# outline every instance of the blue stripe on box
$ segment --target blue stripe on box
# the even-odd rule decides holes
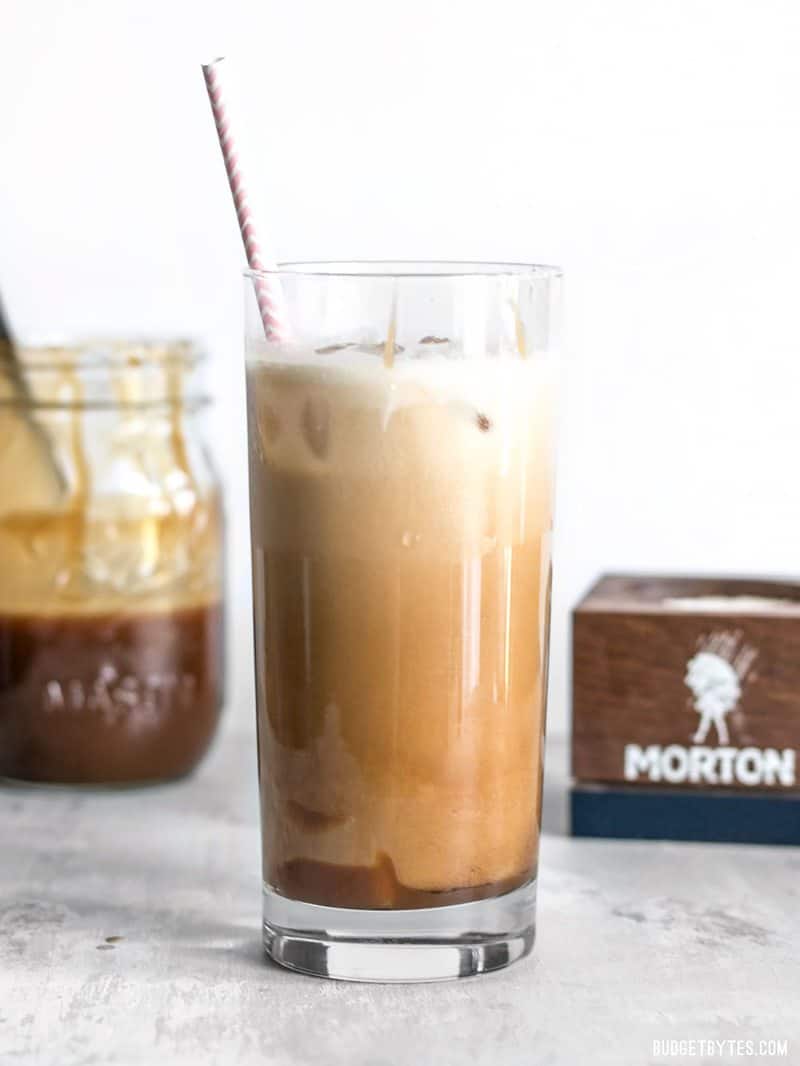
[[[800,845],[800,794],[714,792],[706,790],[626,789],[595,785],[573,785],[570,792],[571,830],[572,836],[689,841],[707,841],[785,845]]]

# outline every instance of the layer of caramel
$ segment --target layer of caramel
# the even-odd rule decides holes
[[[86,618],[11,617],[0,614],[0,775],[16,779],[53,783],[106,784],[134,783],[173,778],[187,773],[205,752],[215,732],[223,695],[223,618],[219,603],[202,607],[155,614],[97,615]]]
[[[503,881],[442,890],[428,890],[412,888],[399,882],[391,857],[379,852],[373,867],[352,867],[301,859],[292,860],[278,868],[276,880],[282,894],[292,898],[320,905],[359,909],[416,909],[461,904],[498,896],[522,886],[533,875],[533,871],[526,871]]]

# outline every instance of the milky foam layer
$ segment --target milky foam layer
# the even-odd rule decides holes
[[[552,377],[556,358],[548,352],[522,359],[517,353],[481,358],[466,357],[455,354],[426,351],[424,357],[414,353],[397,352],[392,366],[386,366],[380,353],[381,346],[375,345],[366,350],[354,347],[334,351],[286,346],[275,352],[265,347],[249,351],[251,370],[263,369],[276,374],[294,371],[332,383],[345,381],[350,385],[378,395],[408,386],[445,390],[455,397],[469,396],[476,401],[500,390],[508,383]]]
[[[249,368],[251,412],[258,427],[263,457],[278,465],[311,473],[320,464],[353,470],[380,460],[383,466],[392,452],[400,475],[421,447],[428,450],[427,462],[431,468],[450,465],[448,455],[479,461],[501,450],[509,461],[511,450],[525,446],[531,435],[551,429],[554,397],[552,360],[514,358],[469,360],[440,357],[400,360],[388,369],[378,356],[347,350],[332,356],[309,352],[281,362],[256,363]]]
[[[459,360],[444,358],[400,361],[390,369],[376,356],[346,350],[332,357],[307,352],[307,359],[250,365],[248,379],[254,540],[273,546],[356,550],[374,552],[409,543],[450,554],[483,550],[481,545],[520,543],[550,526],[554,397],[552,364],[544,359]]]

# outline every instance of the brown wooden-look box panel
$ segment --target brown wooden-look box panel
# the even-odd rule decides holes
[[[624,782],[630,785],[800,791],[800,584],[761,580],[608,576],[594,586],[573,612],[573,688],[572,773],[579,782]]]

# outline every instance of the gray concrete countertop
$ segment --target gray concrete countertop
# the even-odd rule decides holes
[[[295,975],[264,962],[259,937],[259,848],[255,748],[253,732],[231,720],[201,770],[188,781],[155,789],[110,793],[6,789],[0,792],[0,1062],[38,1066],[125,1064],[258,1066],[454,1066],[458,1063],[622,1066],[664,1062],[799,1061],[800,853],[794,849],[571,840],[563,835],[564,744],[550,754],[541,872],[538,940],[532,957],[497,974],[452,983],[412,986],[376,986],[330,982]],[[668,1057],[653,1048],[654,1039],[753,1040],[754,1056],[743,1059],[722,1048],[712,1056]],[[759,1040],[789,1041],[788,1056],[777,1060],[759,1052]]]

